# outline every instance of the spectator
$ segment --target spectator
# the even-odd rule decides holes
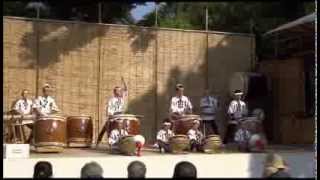
[[[33,178],[51,178],[53,173],[52,172],[52,166],[50,162],[44,161],[40,161],[38,162],[37,162],[34,168],[34,171]]]
[[[173,178],[197,178],[197,171],[195,166],[191,163],[186,161],[181,161],[183,162],[180,162],[175,166]]]
[[[268,156],[267,154],[265,168],[263,176],[267,178],[289,178],[290,176],[288,172],[287,171],[288,167],[287,167],[286,163],[280,155],[276,154],[269,154]]]
[[[103,171],[102,167],[97,163],[95,162],[91,162],[86,164],[82,167],[81,172],[81,178],[103,178]]]
[[[127,169],[128,173],[128,178],[145,178],[146,171],[146,167],[144,163],[140,161],[134,161],[130,163]]]

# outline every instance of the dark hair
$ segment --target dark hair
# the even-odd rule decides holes
[[[186,161],[181,161],[183,162],[180,162],[175,166],[173,178],[197,178],[197,171],[195,166],[191,163]]]
[[[101,166],[96,162],[89,162],[91,163],[87,163],[82,167],[81,172],[81,178],[103,178],[103,170]]]
[[[46,161],[41,161],[37,162],[34,168],[34,171],[33,178],[48,178],[52,177],[52,166],[50,162]]]
[[[128,173],[128,178],[145,178],[146,171],[146,167],[144,163],[140,161],[134,161],[130,163],[127,169]]]

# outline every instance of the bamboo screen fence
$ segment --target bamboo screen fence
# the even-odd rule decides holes
[[[54,88],[54,96],[60,109],[67,115],[91,115],[94,120],[94,139],[105,120],[107,100],[111,97],[115,86],[121,86],[121,76],[127,82],[129,93],[128,113],[145,116],[141,121],[141,131],[147,140],[154,140],[156,132],[160,127],[163,119],[167,116],[170,98],[174,95],[174,85],[179,82],[185,84],[185,92],[190,98],[194,106],[195,113],[199,113],[199,101],[205,87],[209,87],[220,96],[222,108],[218,116],[223,133],[225,112],[229,99],[228,81],[232,73],[238,71],[247,71],[251,69],[254,55],[254,41],[253,36],[246,34],[239,34],[212,32],[178,30],[174,29],[161,29],[116,25],[96,24],[88,23],[31,19],[10,17],[4,17],[4,111],[8,111],[13,101],[19,98],[22,89],[29,89],[33,96],[41,95],[41,88],[44,83],[50,83]]]

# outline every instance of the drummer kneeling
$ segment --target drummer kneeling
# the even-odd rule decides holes
[[[117,128],[113,129],[110,134],[108,141],[110,146],[111,152],[112,153],[123,153],[127,155],[135,155],[140,156],[141,154],[141,150],[145,142],[145,138],[142,136],[141,135],[129,136],[128,131],[124,128],[124,124],[123,120],[119,120],[117,124]],[[130,142],[130,144],[134,145],[134,151],[131,150],[131,145],[130,147],[128,146],[130,149],[122,149],[121,151],[120,147],[121,141],[125,139],[127,137],[133,137],[127,140],[131,141]]]
[[[203,144],[204,136],[199,129],[200,123],[198,120],[194,120],[193,122],[193,126],[187,133],[188,137],[190,141],[191,151],[193,151],[195,150],[199,152],[203,152]]]
[[[171,124],[172,123],[168,122],[169,121],[163,123],[163,127],[157,134],[157,144],[159,148],[161,153],[167,152],[171,152],[169,141],[170,138],[174,136],[174,134],[172,130],[170,130]]]

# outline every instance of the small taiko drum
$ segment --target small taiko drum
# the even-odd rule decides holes
[[[71,147],[90,147],[92,142],[93,132],[93,125],[92,118],[89,116],[84,116],[80,115],[82,116],[71,116],[67,117],[67,136],[68,146]]]
[[[174,135],[176,136],[172,136],[169,140],[170,149],[172,150],[172,153],[177,154],[186,153],[186,150],[190,149],[190,141],[186,135]]]
[[[117,128],[118,124],[118,121],[123,121],[124,125],[123,123],[124,130],[125,128],[127,130],[129,135],[136,135],[140,134],[140,120],[142,117],[143,116],[128,114],[121,114],[113,116],[113,118],[108,121],[108,126],[107,124],[108,130],[108,135],[110,135],[111,131],[116,128]]]
[[[173,121],[173,126],[172,128],[174,133],[177,134],[181,134],[186,135],[189,129],[191,129],[193,126],[193,121],[195,120],[199,120],[200,124],[202,122],[200,116],[198,115],[185,115],[180,118],[176,120]]]
[[[220,153],[221,151],[222,144],[221,139],[219,135],[209,135],[209,137],[208,135],[204,141],[203,148],[203,149],[205,153]]]
[[[63,151],[65,146],[66,146],[66,133],[67,135],[66,126],[66,121],[65,117],[52,115],[48,115],[50,116],[40,117],[34,124],[34,141],[37,153],[38,152],[61,152]]]
[[[129,135],[127,136],[123,136],[119,141],[119,149],[121,153],[128,155],[135,155],[136,151],[136,143],[134,139],[134,136],[133,135]]]

